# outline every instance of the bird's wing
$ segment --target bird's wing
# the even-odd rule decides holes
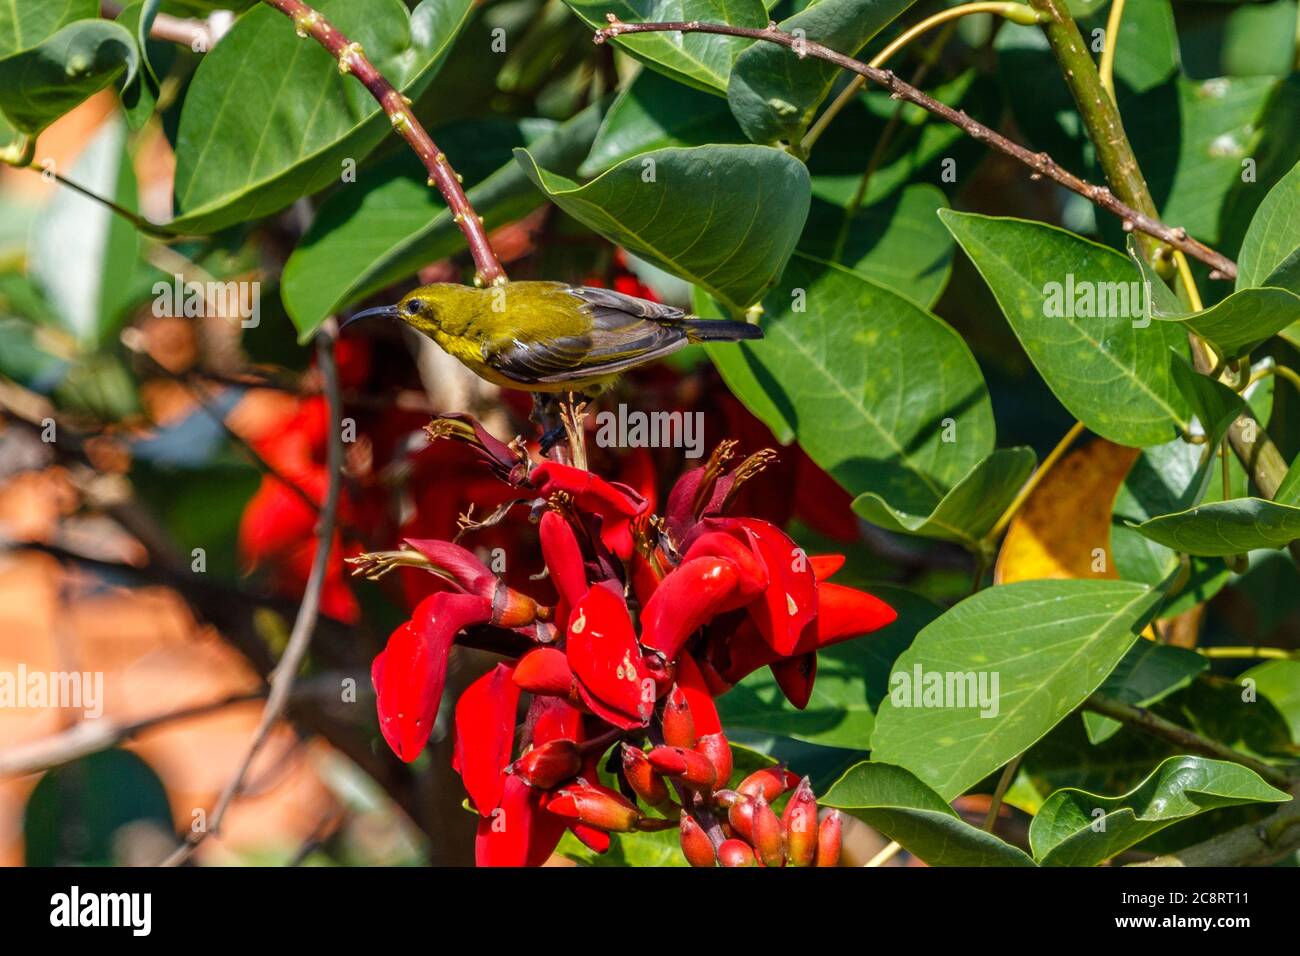
[[[619,372],[671,353],[688,343],[686,328],[678,323],[687,316],[682,310],[605,289],[574,287],[565,291],[586,303],[583,310],[592,320],[585,332],[536,341],[513,340],[504,348],[498,349],[489,360],[491,365],[509,378],[526,383],[560,384]]]

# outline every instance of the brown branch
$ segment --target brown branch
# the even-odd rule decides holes
[[[328,405],[329,443],[327,457],[328,486],[317,530],[317,545],[302,601],[285,650],[270,679],[270,691],[258,726],[237,772],[220,795],[207,826],[193,835],[164,864],[177,865],[188,859],[198,845],[211,834],[217,833],[228,809],[240,792],[253,761],[269,737],[271,730],[283,715],[298,671],[308,650],[318,617],[329,557],[333,547],[337,512],[341,493],[343,458],[342,438],[340,430],[340,400],[336,366],[333,353],[334,337],[331,323],[316,334],[318,364],[321,371]]]
[[[181,722],[214,713],[232,706],[265,698],[265,689],[232,694],[215,700],[190,705],[128,721],[110,719],[84,720],[67,730],[49,737],[10,748],[0,753],[0,778],[20,776],[44,771],[133,740],[143,733],[163,725]],[[343,676],[355,679],[357,675],[336,673],[319,675],[310,685],[300,685],[294,690],[293,700],[317,694],[327,688],[335,693]]]
[[[696,21],[679,22],[625,23],[608,13],[609,26],[595,33],[596,44],[624,34],[664,32],[701,33],[734,36],[773,43],[791,49],[800,57],[811,56],[862,76],[888,91],[892,98],[910,102],[960,128],[968,135],[1017,160],[1032,169],[1034,177],[1046,177],[1119,217],[1126,231],[1137,231],[1154,237],[1210,266],[1212,278],[1234,279],[1238,270],[1235,262],[1191,237],[1180,227],[1171,227],[1119,200],[1108,187],[1091,184],[1062,168],[1046,152],[1034,153],[958,110],[944,104],[894,75],[891,71],[874,67],[814,42],[781,31],[774,22],[762,29]]]
[[[291,18],[300,36],[311,36],[338,61],[340,72],[353,75],[365,86],[388,116],[394,129],[418,155],[429,174],[428,184],[441,192],[467,242],[476,267],[476,284],[497,285],[506,282],[506,275],[488,239],[482,220],[467,198],[458,175],[409,107],[410,103],[368,60],[359,44],[351,41],[331,24],[319,12],[300,0],[263,0],[268,4]]]
[[[1286,790],[1295,782],[1282,770],[1240,753],[1233,749],[1165,719],[1148,710],[1096,695],[1092,695],[1084,702],[1084,709],[1100,714],[1165,740],[1182,749],[1195,752],[1218,759],[1236,763],[1253,771],[1273,786]]]

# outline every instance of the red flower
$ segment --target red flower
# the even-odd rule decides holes
[[[867,593],[825,582],[844,561],[838,556],[807,557],[781,529],[762,519],[724,515],[739,488],[771,460],[762,452],[724,473],[729,447],[683,477],[671,491],[663,520],[650,516],[650,500],[631,488],[571,466],[548,462],[520,471],[515,445],[491,444],[476,425],[457,419],[454,432],[483,451],[492,470],[529,494],[539,515],[538,539],[554,598],[550,607],[510,587],[467,549],[442,540],[407,539],[411,551],[364,556],[356,561],[369,571],[395,564],[432,573],[448,589],[422,601],[375,662],[373,671],[382,733],[400,758],[416,758],[437,716],[451,646],[460,635],[491,632],[509,639],[501,646],[511,656],[466,689],[455,709],[455,765],[480,816],[476,856],[481,865],[533,865],[552,853],[566,827],[598,853],[608,848],[611,833],[683,825],[683,845],[693,864],[716,865],[719,849],[693,814],[701,802],[730,812],[736,840],[725,861],[807,865],[838,853],[838,832],[828,828],[825,848],[819,847],[815,799],[803,784],[782,819],[768,805],[795,784],[784,775],[761,777],[762,792],[729,791],[733,758],[713,698],[759,667],[769,666],[788,699],[803,708],[811,697],[819,648],[880,628],[895,619],[891,608]],[[602,785],[597,772],[608,749],[621,745],[619,792]],[[516,739],[515,720],[521,694],[531,695],[523,733]],[[646,816],[634,797],[665,815]]]

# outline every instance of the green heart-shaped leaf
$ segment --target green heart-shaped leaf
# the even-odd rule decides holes
[[[931,866],[1033,866],[1033,861],[1021,850],[963,821],[943,798],[906,769],[886,763],[872,761],[858,764],[848,770],[819,802],[823,806],[840,808],[880,831]]]
[[[1157,609],[1162,592],[1144,585],[1112,580],[1040,580],[996,586],[965,599],[924,629],[895,665],[889,694],[878,709],[872,741],[873,758],[908,768],[949,801],[1026,750],[1085,700],[1117,665]]]
[[[1043,866],[1094,866],[1176,822],[1221,807],[1244,804],[1286,802],[1290,795],[1266,784],[1256,773],[1238,764],[1195,756],[1179,756],[1166,759],[1139,787],[1119,797],[1106,797],[1071,788],[1052,793],[1030,825],[1030,842],[1036,860]]]
[[[629,159],[584,185],[542,168],[527,150],[516,150],[516,159],[546,196],[574,217],[606,238],[680,277],[701,286],[733,308],[749,306],[775,284],[794,248],[808,212],[810,188],[805,166],[781,150],[750,145],[661,149]]]

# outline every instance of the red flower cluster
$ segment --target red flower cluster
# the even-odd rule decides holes
[[[538,865],[551,854],[566,828],[596,852],[608,848],[611,832],[682,827],[683,849],[690,861],[744,862],[750,842],[764,864],[814,861],[819,826],[772,825],[770,802],[795,784],[781,772],[779,786],[746,782],[735,792],[727,790],[733,758],[712,699],[765,665],[794,706],[805,707],[812,691],[819,648],[878,629],[894,620],[893,609],[869,594],[825,581],[844,561],[839,557],[807,557],[782,530],[764,520],[725,515],[740,486],[762,470],[772,453],[758,453],[727,472],[730,442],[676,483],[661,517],[650,515],[650,502],[633,488],[566,464],[531,464],[520,444],[504,445],[467,417],[434,422],[431,433],[467,442],[539,515],[540,546],[556,600],[548,607],[510,587],[467,550],[446,541],[407,540],[411,550],[364,556],[353,561],[374,576],[398,565],[423,567],[451,586],[419,602],[410,619],[394,632],[372,668],[382,734],[401,759],[414,760],[425,745],[438,713],[451,645],[458,640],[503,651],[509,658],[470,686],[457,703],[455,765],[480,816],[476,855],[481,865]],[[616,743],[622,748],[615,789],[600,783],[600,761]],[[791,797],[785,816],[817,811],[806,782]],[[523,692],[531,696],[516,747],[516,715]],[[715,809],[738,817],[707,827]],[[636,800],[654,808],[669,817],[646,815]]]

